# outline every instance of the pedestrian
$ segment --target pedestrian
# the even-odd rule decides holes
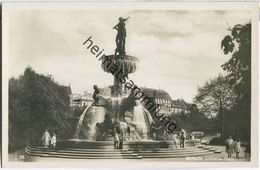
[[[179,144],[181,149],[182,147],[182,141],[183,137],[182,139],[182,133],[180,131],[178,134]]]
[[[181,140],[181,143],[180,144],[182,148],[185,148],[186,132],[182,127],[181,132],[181,138],[180,136]]]
[[[177,134],[175,132],[173,135],[173,144],[176,149],[177,149],[177,142],[178,144]]]
[[[204,136],[204,132],[200,132],[199,136],[200,140],[200,143],[202,143],[202,140]]]
[[[241,143],[239,137],[236,142],[235,140],[234,149],[234,150],[236,154],[236,158],[239,159],[239,154],[241,151]]]
[[[195,139],[194,134],[191,134],[191,141],[193,145],[194,147],[195,145]]]
[[[51,139],[51,144],[52,148],[55,148],[56,146],[56,134],[54,133]]]
[[[158,138],[157,132],[158,133],[159,130],[160,132],[161,126],[159,127],[158,128],[154,122],[152,122],[151,125],[151,129],[150,134],[151,132],[151,137],[154,141],[155,140]]]
[[[114,135],[114,149],[119,149],[119,137],[117,132],[115,132]]]
[[[163,132],[163,140],[166,141],[167,141],[167,131],[165,129]]]
[[[47,129],[46,129],[43,135],[41,141],[42,139],[42,143],[45,149],[46,148],[47,149],[50,143],[51,137]]]
[[[250,158],[251,148],[250,147],[250,143],[247,143],[246,145],[245,154],[245,158]]]
[[[131,140],[131,130],[128,124],[127,127],[127,132],[128,140]]]
[[[183,132],[180,137],[180,147],[183,148],[185,147],[185,138]]]
[[[124,134],[122,128],[119,134],[119,149],[123,149],[123,142]],[[121,128],[121,127],[120,126],[120,128]]]
[[[234,142],[231,136],[226,140],[226,151],[228,155],[228,158],[231,158],[233,153],[233,142]]]
[[[116,121],[115,124],[115,131],[118,135],[119,139],[119,144],[118,149],[123,149],[123,141],[124,135],[123,130],[121,126],[119,121]]]

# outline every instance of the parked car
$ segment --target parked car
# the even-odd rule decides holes
[[[202,139],[204,136],[204,132],[200,131],[194,131],[190,133],[189,136],[195,135],[194,136],[194,138]]]

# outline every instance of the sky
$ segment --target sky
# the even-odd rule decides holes
[[[71,85],[73,93],[83,94],[84,91],[93,92],[92,88],[94,84],[103,87],[113,84],[113,76],[103,71],[101,67],[101,62],[97,60],[93,54],[81,44],[91,35],[93,43],[103,49],[105,54],[113,54],[116,46],[115,42],[116,30],[112,29],[118,22],[119,17],[131,17],[126,23],[127,34],[126,41],[126,54],[139,58],[138,68],[135,73],[130,74],[129,78],[135,82],[139,87],[146,87],[158,89],[162,89],[169,93],[172,99],[182,98],[191,103],[197,92],[198,86],[202,86],[205,82],[215,77],[220,73],[225,74],[220,66],[227,61],[230,57],[223,54],[220,47],[221,41],[225,35],[229,34],[227,22],[231,27],[237,24],[244,24],[250,22],[251,14],[247,11],[219,11],[151,10],[89,10],[77,9],[60,9],[16,10],[10,13],[9,17],[9,77],[17,77],[23,74],[26,67],[30,66],[38,73],[46,75],[51,74],[56,82],[63,85]]]

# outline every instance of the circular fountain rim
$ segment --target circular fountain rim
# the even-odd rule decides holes
[[[139,61],[138,58],[130,55],[115,55],[117,56],[113,55],[106,55],[106,57],[115,57],[115,60],[130,60],[138,62]]]

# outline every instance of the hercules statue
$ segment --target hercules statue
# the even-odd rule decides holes
[[[112,28],[117,30],[116,43],[116,45],[117,47],[115,51],[115,55],[119,54],[120,55],[125,55],[125,40],[126,34],[125,21],[129,19],[129,17],[125,19],[121,17],[119,19],[119,23],[115,26]]]

